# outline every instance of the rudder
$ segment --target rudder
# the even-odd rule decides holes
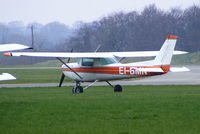
[[[158,54],[155,58],[154,61],[154,65],[170,65],[174,49],[175,49],[176,42],[178,38],[179,37],[175,36],[169,35],[165,41]]]

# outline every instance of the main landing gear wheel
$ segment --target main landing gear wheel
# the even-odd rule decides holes
[[[122,92],[122,88],[121,85],[115,85],[114,88],[114,92]]]
[[[122,88],[121,85],[118,84],[114,86],[108,81],[106,81],[113,89],[114,87],[114,92],[122,92]]]

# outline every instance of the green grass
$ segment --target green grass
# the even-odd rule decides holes
[[[121,93],[114,93],[111,88],[107,86],[99,87],[91,87],[82,94],[71,94],[71,87],[55,88],[57,87],[35,88],[0,88],[0,133],[3,134],[77,134],[153,134],[199,134],[200,130],[199,123],[200,125],[200,86],[194,86],[124,86],[124,91]]]
[[[17,80],[9,81],[0,81],[0,84],[10,84],[27,83],[58,83],[60,79],[62,72],[61,70],[57,69],[22,69],[12,70],[4,69],[0,71],[3,72],[9,73],[13,75],[17,78]],[[70,79],[66,77],[65,80],[66,81],[71,81]]]
[[[200,52],[193,52],[195,53],[190,53],[183,55],[175,56],[172,60],[172,64],[175,65],[200,65]]]
[[[1,65],[1,68],[14,68],[19,67],[17,68],[24,67],[61,67],[62,65],[62,63],[58,60],[46,60],[48,61],[39,62],[35,64],[23,65],[24,64],[18,65]],[[78,60],[76,59],[72,59],[71,58],[70,63],[75,62]],[[63,61],[67,63],[68,59],[62,59]]]

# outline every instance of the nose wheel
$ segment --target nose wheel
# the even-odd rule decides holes
[[[72,88],[72,93],[76,94],[81,93],[83,93],[83,88],[84,87],[80,86],[80,82],[76,82],[76,86]]]
[[[78,93],[76,94],[80,93],[83,93],[83,87],[81,86],[76,86],[78,87],[73,87],[72,89],[72,93],[75,93],[73,94]]]

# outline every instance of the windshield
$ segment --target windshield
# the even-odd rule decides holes
[[[94,59],[92,58],[83,58],[82,61],[82,66],[93,66],[94,62]]]
[[[80,58],[82,59],[77,59],[77,63],[80,65],[85,66],[94,66],[103,65],[107,65],[117,63],[119,63],[117,59],[115,58]]]
[[[118,63],[117,59],[113,58],[100,58],[100,64],[102,65],[106,65],[111,64]]]

